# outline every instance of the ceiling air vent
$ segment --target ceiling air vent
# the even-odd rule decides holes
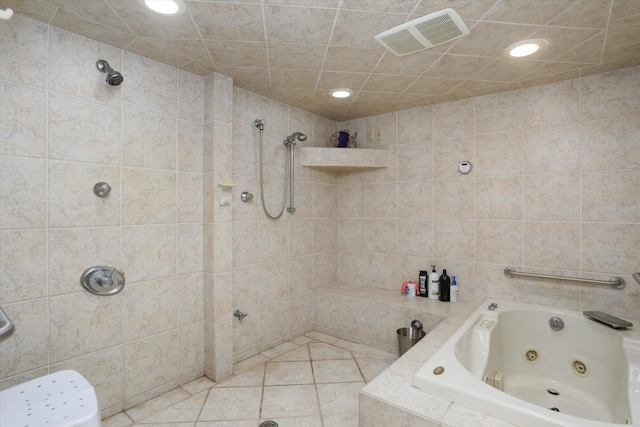
[[[413,20],[381,33],[375,36],[376,40],[389,50],[396,55],[401,56],[413,53],[456,39],[469,34],[469,31],[465,24],[458,14],[451,7],[437,12],[432,13],[420,18]]]

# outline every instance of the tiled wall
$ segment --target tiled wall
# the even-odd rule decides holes
[[[0,266],[0,303],[17,327],[14,335],[0,346],[0,387],[2,388],[61,369],[77,369],[96,387],[103,414],[112,413],[204,373],[204,339],[202,240],[203,207],[202,178],[204,79],[17,15],[0,25]],[[96,265],[112,266],[124,270],[127,282],[123,292],[109,297],[94,296],[81,289],[79,278],[84,269]],[[110,87],[94,63],[104,58],[125,77],[122,86]],[[111,194],[103,199],[94,195],[92,188],[99,180],[111,184]]]
[[[295,176],[295,214],[285,211],[279,220],[269,220],[265,214],[261,204],[259,177],[259,133],[253,122],[260,117],[265,120],[263,139],[263,159],[265,202],[270,213],[274,216],[281,212],[286,151],[283,141],[287,135],[297,131],[307,134],[308,139],[303,142],[298,141],[297,146],[327,146],[335,123],[304,111],[239,88],[235,88],[233,114],[233,178],[237,185],[232,191],[233,236],[231,249],[233,270],[232,297],[233,306],[248,314],[243,320],[233,319],[233,352],[235,361],[242,360],[283,341],[287,338],[309,330],[313,324],[313,288],[335,284],[336,226],[336,176],[300,166],[296,161]],[[255,195],[250,203],[242,203],[238,197],[243,190]]]
[[[598,309],[635,319],[640,301],[640,285],[629,276],[640,268],[640,68],[634,67],[574,80],[418,108],[342,123],[337,127],[359,132],[364,143],[368,131],[374,131],[374,140],[366,146],[387,148],[391,167],[367,172],[346,174],[338,178],[337,203],[338,227],[338,280],[341,285],[362,284],[372,287],[398,289],[403,280],[417,280],[418,271],[434,265],[457,277],[461,300],[480,301],[490,296],[580,310]],[[507,265],[529,271],[604,279],[617,274],[625,279],[628,287],[622,291],[570,283],[505,278],[503,270]],[[470,161],[474,167],[469,175],[459,174],[457,167],[461,161]],[[374,141],[377,128],[382,132],[382,141]]]

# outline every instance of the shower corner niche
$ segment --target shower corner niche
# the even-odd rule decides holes
[[[301,147],[299,153],[300,162],[302,166],[320,169],[332,172],[344,172],[383,168],[388,167],[388,150],[383,148],[381,149],[364,149],[360,148],[354,149],[330,147]]]

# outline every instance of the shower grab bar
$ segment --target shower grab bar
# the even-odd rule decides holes
[[[505,276],[512,278],[519,276],[526,277],[550,279],[586,283],[595,285],[611,287],[620,290],[626,288],[626,283],[624,279],[618,276],[611,277],[608,281],[604,280],[569,277],[560,276],[516,271],[513,267],[505,267],[504,272]]]

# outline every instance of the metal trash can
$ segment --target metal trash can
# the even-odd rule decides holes
[[[412,327],[406,327],[397,329],[397,334],[399,350],[399,355],[400,357],[405,353],[421,339],[427,334],[421,329],[416,328]]]

